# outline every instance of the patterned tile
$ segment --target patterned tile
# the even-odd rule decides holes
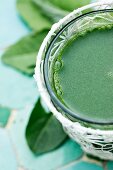
[[[33,77],[30,78],[30,77],[25,76],[19,72],[15,71],[14,69],[9,67],[5,65],[0,61],[0,97],[0,105],[6,106],[12,108],[22,108],[27,105],[31,104],[35,102],[38,95],[38,92],[37,87],[35,81]],[[2,55],[3,51],[3,49],[16,41],[21,37],[29,33],[30,31],[26,26],[21,20],[16,9],[16,0],[2,0],[4,1],[0,1],[0,25],[1,23],[0,30],[0,56]]]
[[[108,162],[106,167],[108,167],[105,169],[109,170],[113,170],[113,161],[110,161]]]
[[[16,151],[18,155],[19,161],[19,165],[23,167],[28,170],[37,170],[37,166],[40,170],[50,170],[55,169],[75,160],[81,157],[83,153],[78,144],[70,140],[69,140],[61,147],[54,151],[49,153],[38,156],[36,156],[32,153],[27,145],[25,138],[25,129],[27,121],[28,121],[29,115],[31,108],[27,108],[18,112],[17,113],[16,119],[14,121],[11,127],[9,127],[9,134],[11,138],[13,144],[16,149]]]
[[[33,77],[29,77],[25,76],[19,72],[18,72],[12,68],[5,66],[0,60],[0,96],[3,96],[1,97],[0,98],[0,105],[6,106],[12,108],[22,108],[26,106],[26,105],[33,104],[36,100],[38,96],[38,91],[36,83]]]
[[[76,163],[73,165],[69,165],[66,167],[58,169],[60,170],[103,170],[103,168],[102,167],[95,164],[82,161],[77,163]]]
[[[8,136],[7,132],[3,129],[0,128],[0,170],[18,170],[17,166],[16,157],[10,142]]]

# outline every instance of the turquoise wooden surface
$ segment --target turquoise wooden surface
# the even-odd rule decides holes
[[[0,124],[3,124],[5,128],[0,127],[0,170],[56,170],[60,169],[65,170],[101,170],[107,168],[106,170],[113,170],[113,162],[111,161],[105,164],[105,162],[97,161],[94,159],[89,158],[84,154],[79,145],[71,140],[69,140],[63,145],[59,148],[54,151],[42,155],[36,156],[32,153],[27,145],[25,138],[25,128],[29,118],[31,109],[32,109],[35,102],[39,95],[34,78],[30,78],[3,64],[0,59],[0,105],[11,108],[11,114],[4,116],[0,115]],[[13,43],[23,36],[29,33],[30,31],[22,21],[19,16],[16,10],[16,0],[0,0],[0,25],[1,23],[0,30],[0,57],[6,48]],[[7,122],[4,124],[4,120]]]

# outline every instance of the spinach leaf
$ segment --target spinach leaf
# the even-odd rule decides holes
[[[56,6],[60,7],[61,9],[69,11],[73,11],[73,10],[85,5],[89,4],[91,1],[92,0],[47,0]]]
[[[46,17],[42,15],[39,9],[32,1],[33,0],[17,0],[17,8],[21,16],[24,20],[30,27],[31,28],[36,31],[40,31],[44,29],[49,28],[51,27],[51,23]]]
[[[34,69],[36,61],[36,57],[41,44],[46,35],[48,31],[49,30],[43,30],[43,31],[35,33],[28,35],[21,39],[15,44],[9,47],[5,52],[2,57],[2,61],[6,64],[15,68],[29,75],[33,75],[34,71]]]
[[[62,144],[67,138],[67,136],[64,132],[61,125],[58,120],[54,117],[52,113],[47,113],[41,105],[40,100],[38,100],[31,114],[31,116],[28,123],[26,131],[26,137],[28,144],[31,149],[35,154],[39,154],[47,152],[52,150],[56,148]]]
[[[48,16],[53,22],[57,22],[62,18],[70,12],[61,9],[49,2],[50,1],[44,0],[33,0],[33,1],[42,11],[45,15],[46,16]]]

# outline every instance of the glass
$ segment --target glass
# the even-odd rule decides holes
[[[52,66],[60,51],[73,36],[77,35],[81,32],[84,34],[86,30],[90,31],[95,28],[109,26],[113,25],[113,8],[113,2],[109,1],[105,2],[100,2],[88,5],[78,9],[74,11],[64,18],[57,23],[53,25],[50,31],[44,40],[42,44],[38,54],[35,72],[35,77],[41,97],[44,100],[51,111],[61,123],[63,125],[64,129],[69,136],[74,140],[79,143],[84,151],[88,153],[98,157],[102,159],[106,159],[113,160],[113,120],[105,121],[104,122],[96,120],[96,121],[89,119],[84,118],[86,117],[80,117],[75,113],[74,113],[64,105],[60,101],[57,97],[52,87],[52,76],[51,72]],[[95,9],[97,11],[91,11]]]
[[[52,87],[53,79],[52,71],[52,67],[56,60],[60,51],[64,48],[65,48],[65,45],[75,36],[80,36],[78,35],[82,33],[84,35],[87,31],[91,31],[96,28],[101,27],[111,27],[112,24],[113,26],[113,10],[111,9],[106,9],[102,10],[99,10],[86,13],[75,18],[66,24],[56,35],[51,42],[47,50],[46,55],[44,61],[44,77],[46,86],[52,100],[57,109],[63,114],[73,121],[78,121],[85,125],[86,126],[94,127],[100,125],[105,125],[102,127],[106,128],[106,125],[110,128],[108,125],[113,125],[113,119],[108,121],[103,121],[88,119],[84,117],[82,117],[76,113],[73,112],[60,101],[54,91]]]

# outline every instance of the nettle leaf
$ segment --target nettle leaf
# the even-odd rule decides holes
[[[21,16],[30,27],[31,28],[36,31],[40,31],[44,29],[50,28],[51,27],[51,23],[46,17],[42,15],[39,9],[32,1],[33,0],[17,0],[17,8]]]
[[[47,152],[52,150],[56,148],[62,144],[67,138],[67,136],[64,132],[62,127],[58,120],[51,114],[53,113],[46,113],[44,109],[41,105],[40,100],[38,100],[31,114],[31,116],[28,123],[26,130],[26,137],[28,144],[31,149],[35,154],[39,154]]]
[[[32,75],[34,73],[34,69],[36,61],[36,57],[41,44],[43,40],[48,32],[48,30],[46,30],[28,35],[21,39],[15,44],[9,47],[2,56],[2,61],[6,64],[15,68],[29,75]]]
[[[61,8],[62,9],[69,11],[73,11],[73,10],[85,5],[89,4],[91,1],[92,0],[48,0],[48,1]]]
[[[33,0],[33,1],[42,11],[45,15],[46,16],[48,16],[53,22],[57,22],[62,18],[68,14],[69,12],[59,8],[53,4],[52,5],[52,0],[51,3],[47,0]]]

